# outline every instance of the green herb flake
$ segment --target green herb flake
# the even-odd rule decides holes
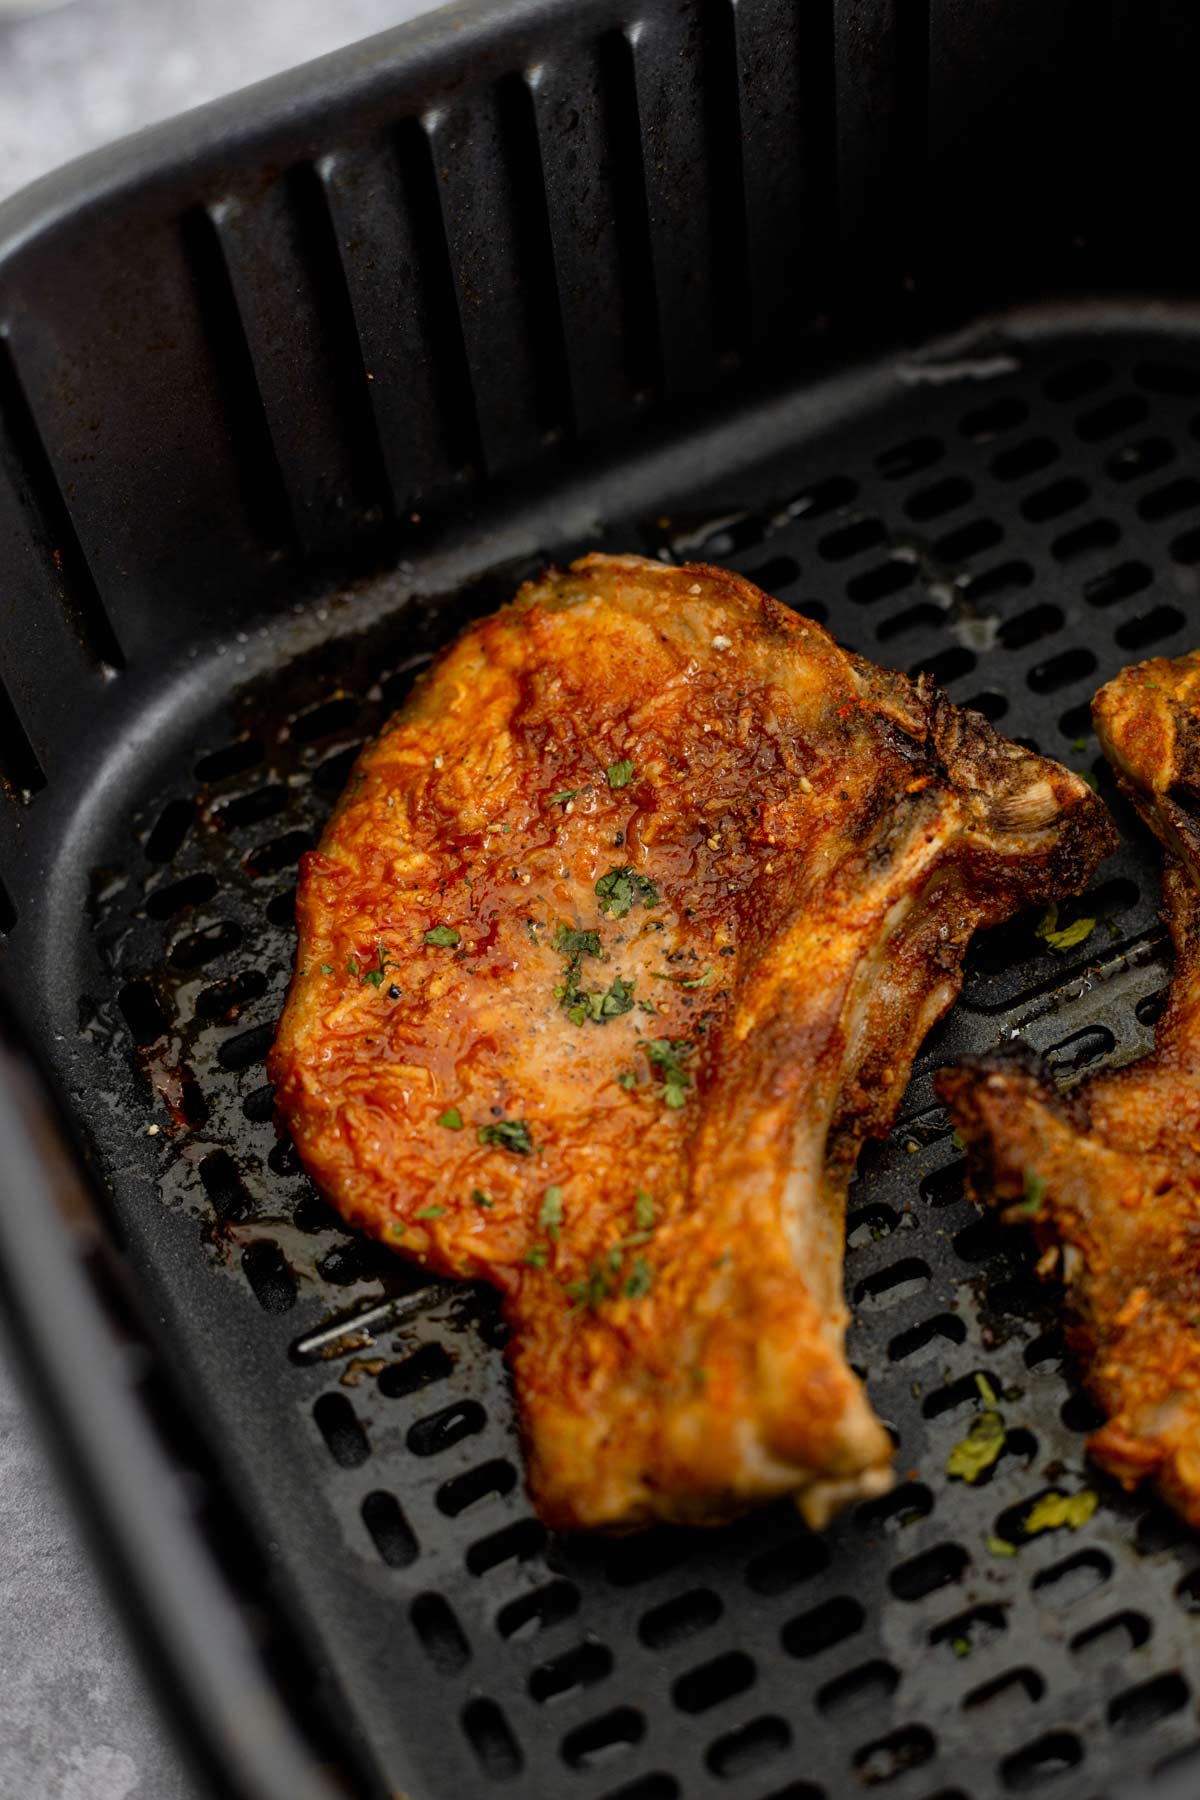
[[[533,1150],[533,1143],[527,1121],[523,1120],[505,1120],[479,1127],[478,1140],[479,1144],[492,1145],[522,1155],[530,1155]]]
[[[357,980],[360,974],[359,963],[356,955],[352,954],[348,956],[346,965],[348,973]]]
[[[1086,1489],[1072,1495],[1052,1492],[1038,1500],[1023,1521],[1025,1533],[1031,1536],[1044,1531],[1067,1527],[1073,1531],[1087,1523],[1096,1511],[1099,1503],[1098,1496],[1094,1490]]]
[[[622,1290],[624,1296],[632,1300],[644,1298],[650,1291],[653,1284],[653,1272],[643,1256],[635,1256],[630,1274],[625,1280]]]
[[[445,1208],[439,1205],[432,1205],[417,1212],[414,1216],[418,1220],[441,1218],[445,1213]]]
[[[581,790],[575,789],[561,789],[548,798],[547,805],[566,805],[576,797]]]
[[[638,1188],[636,1191],[634,1212],[637,1228],[643,1231],[652,1229],[657,1221],[657,1207],[653,1198],[646,1190]]]
[[[400,963],[389,959],[385,946],[380,942],[376,947],[376,966],[363,972],[360,977],[360,985],[370,985],[379,990],[389,968],[400,968]]]
[[[709,965],[700,976],[690,978],[681,974],[662,972],[652,972],[653,978],[674,983],[684,989],[695,990],[707,986],[714,978],[714,969]]]
[[[593,993],[588,996],[589,1015],[592,1022],[603,1024],[613,1017],[621,1016],[633,1010],[635,981],[626,981],[618,974],[614,978],[608,990],[602,993]]]
[[[660,897],[655,884],[630,866],[620,865],[612,868],[595,883],[595,891],[602,913],[615,919],[627,916],[638,898],[648,907],[658,904]]]
[[[320,972],[327,976],[333,975],[334,971],[333,965],[323,962],[320,966]]]
[[[478,1188],[473,1188],[471,1195],[472,1201],[476,1207],[485,1210],[491,1210],[495,1203],[484,1191]]]
[[[952,1133],[951,1138],[951,1145],[954,1150],[961,1152],[965,1149],[965,1143],[960,1131],[956,1128]]]
[[[1087,739],[1081,736],[1076,738],[1073,742],[1072,748],[1079,753],[1087,752],[1088,744]]]
[[[389,1235],[397,1238],[401,1238],[405,1235],[407,1228],[403,1222],[393,1222],[388,1228]]]
[[[1016,1555],[1017,1547],[1011,1543],[995,1535],[989,1535],[985,1541],[987,1549],[992,1555],[1000,1557],[1011,1557]]]
[[[1005,1443],[1005,1432],[1001,1414],[989,1409],[975,1419],[967,1436],[952,1448],[946,1462],[947,1475],[973,1484],[998,1458]]]
[[[1037,1216],[1042,1209],[1048,1189],[1048,1184],[1045,1178],[1031,1168],[1026,1168],[1023,1173],[1023,1199],[1013,1208],[1016,1212],[1030,1216]]]
[[[563,1219],[563,1196],[561,1188],[557,1186],[551,1186],[546,1189],[538,1217],[539,1228],[547,1231],[552,1240],[557,1240]]]
[[[998,1404],[997,1396],[991,1384],[986,1375],[977,1372],[974,1378],[977,1390],[985,1405],[994,1409]]]
[[[584,1309],[592,1312],[596,1311],[612,1290],[607,1275],[600,1264],[594,1264],[585,1278],[565,1284],[564,1292],[572,1303],[572,1310]]]
[[[683,1058],[692,1053],[693,1046],[685,1040],[664,1038],[643,1041],[640,1046],[645,1052],[652,1067],[660,1069],[663,1075],[663,1098],[667,1108],[678,1109],[685,1105],[686,1091],[692,1084],[691,1078],[683,1067]]]
[[[567,957],[573,962],[578,962],[583,956],[602,957],[601,939],[595,930],[577,930],[561,924],[556,929],[553,947],[555,951]]]
[[[950,1640],[950,1647],[957,1658],[967,1658],[971,1653],[971,1645],[968,1639],[962,1635]]]
[[[580,964],[584,957],[599,957],[603,955],[599,934],[593,930],[577,930],[561,925],[556,932],[554,948],[568,959],[563,981],[555,987],[554,992],[572,1024],[578,1027],[588,1023],[605,1024],[612,1018],[621,1016],[633,1010],[635,982],[616,975],[607,990],[585,990],[580,983]]]
[[[424,932],[424,944],[434,947],[456,948],[460,941],[460,934],[454,928],[444,925],[440,925]]]
[[[617,1074],[616,1080],[619,1086],[626,1091],[631,1091],[636,1085],[636,1073],[633,1071],[623,1071]]]
[[[618,790],[623,789],[632,781],[635,771],[634,762],[627,760],[622,760],[609,765],[606,772],[608,783],[611,790]]]
[[[456,1131],[463,1129],[463,1120],[458,1107],[451,1107],[440,1115],[437,1122],[440,1126]]]
[[[535,1245],[529,1249],[523,1258],[523,1262],[528,1266],[540,1269],[546,1266],[549,1255],[548,1248],[544,1245]]]
[[[1050,905],[1036,928],[1035,935],[1043,940],[1051,950],[1057,953],[1064,953],[1085,941],[1095,928],[1096,922],[1094,918],[1080,918],[1062,929],[1058,928],[1058,907],[1055,903]]]

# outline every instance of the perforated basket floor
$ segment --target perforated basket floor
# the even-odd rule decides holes
[[[855,1316],[851,1351],[897,1441],[897,1489],[814,1538],[782,1504],[715,1535],[668,1531],[621,1542],[548,1540],[525,1501],[494,1304],[474,1291],[421,1290],[412,1271],[345,1230],[312,1189],[275,1124],[262,1066],[291,966],[294,863],[318,832],[359,748],[468,609],[497,603],[520,570],[451,603],[401,606],[365,638],[300,655],[215,714],[184,765],[144,757],[139,804],[104,820],[89,920],[108,975],[59,1026],[67,1074],[170,1354],[273,1573],[274,1588],[351,1752],[385,1793],[413,1758],[426,1796],[512,1794],[585,1800],[831,1800],[872,1787],[912,1800],[1039,1791],[1084,1800],[1200,1751],[1200,1547],[1162,1510],[1087,1470],[1082,1446],[1093,1417],[1060,1346],[1057,1299],[1031,1276],[1029,1247],[963,1198],[960,1162],[929,1076],[949,1056],[1019,1037],[1047,1054],[1067,1081],[1145,1050],[1166,979],[1155,852],[1122,808],[1123,845],[1076,907],[1098,926],[1074,952],[1052,955],[1025,918],[975,945],[961,1003],[922,1054],[892,1138],[868,1150],[851,1194],[846,1278]],[[640,512],[564,548],[629,548],[730,564],[879,662],[934,673],[954,697],[1112,788],[1089,729],[1089,696],[1126,661],[1194,646],[1200,621],[1200,341],[1181,326],[1140,331],[1103,321],[992,341],[963,361],[881,368],[849,386],[842,410],[796,400],[791,447],[760,466],[753,436],[703,492],[647,494]],[[1006,1452],[974,1487],[946,1479],[946,1456],[975,1416],[977,1371],[1002,1395]],[[1088,1482],[1101,1498],[1089,1524],[1023,1538],[1019,1519],[1039,1492]]]

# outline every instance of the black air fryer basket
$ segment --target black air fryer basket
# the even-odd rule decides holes
[[[1200,272],[1193,225],[1200,9],[1174,0],[523,0],[456,7],[89,159],[0,209],[0,1276],[14,1344],[193,1754],[218,1794],[276,1800],[337,1795],[605,1800],[978,1800],[1030,1791],[1074,1800],[1193,1791],[1200,1774],[1200,1543],[1148,1497],[1126,1495],[1084,1462],[1092,1411],[1062,1345],[1059,1298],[1035,1280],[1028,1244],[964,1198],[961,1161],[929,1077],[952,1056],[1022,1038],[1071,1080],[1145,1051],[1168,977],[1154,849],[1121,806],[1122,848],[1060,920],[1096,919],[1084,943],[1055,955],[1027,917],[976,942],[960,1003],[921,1054],[895,1132],[866,1153],[850,1199],[851,1354],[897,1439],[897,1488],[814,1537],[782,1503],[723,1531],[584,1541],[548,1537],[526,1503],[493,1298],[435,1285],[340,1225],[277,1128],[263,1065],[291,966],[294,878],[357,754],[440,644],[547,562],[598,547],[731,565],[882,664],[931,671],[955,698],[1113,789],[1089,728],[1089,697],[1127,661],[1195,646],[1200,566]],[[1005,1453],[975,1486],[947,1479],[947,1455],[977,1415],[978,1375],[1002,1398]],[[1101,1502],[1085,1525],[1026,1534],[1030,1501],[1090,1484]]]

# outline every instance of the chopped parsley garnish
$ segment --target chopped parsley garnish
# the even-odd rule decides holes
[[[360,985],[371,985],[377,989],[381,987],[385,974],[389,968],[399,968],[401,963],[389,959],[384,944],[378,943],[376,949],[377,966],[362,973],[360,979]]]
[[[1034,1217],[1040,1213],[1048,1190],[1048,1184],[1045,1178],[1029,1167],[1023,1171],[1023,1198],[1013,1210]]]
[[[439,1205],[432,1205],[417,1212],[414,1216],[417,1220],[426,1219],[435,1219],[444,1216],[445,1208]]]
[[[580,965],[584,956],[600,958],[603,953],[598,933],[593,930],[577,930],[560,924],[555,932],[554,949],[566,957],[567,961],[562,982],[555,987],[554,993],[575,1024],[583,1023],[589,1012],[589,996],[580,986]]]
[[[629,866],[621,865],[612,868],[596,882],[594,890],[600,902],[600,911],[616,920],[628,915],[636,900],[640,898],[645,906],[654,906],[660,899],[655,883]]]
[[[987,1376],[977,1372],[974,1378],[980,1399],[986,1409],[974,1422],[966,1437],[952,1448],[946,1463],[947,1475],[973,1484],[997,1460],[1005,1444],[1005,1430],[1002,1417],[997,1409],[997,1396]]]
[[[1010,1542],[995,1535],[989,1535],[985,1540],[987,1548],[992,1555],[1006,1557],[1015,1556],[1018,1548]]]
[[[699,989],[709,984],[715,975],[711,964],[697,977],[688,977],[682,974],[663,972],[652,972],[654,978],[674,983],[685,989]]]
[[[573,1304],[573,1309],[584,1308],[595,1312],[611,1291],[609,1276],[602,1265],[598,1263],[593,1265],[585,1278],[565,1284],[564,1291]]]
[[[1001,1415],[992,1409],[976,1418],[967,1436],[953,1447],[947,1459],[946,1470],[949,1477],[961,1479],[972,1485],[997,1460],[1004,1446],[1005,1432]]]
[[[460,941],[460,934],[454,928],[444,925],[439,925],[425,932],[424,939],[425,944],[430,946],[456,948]]]
[[[322,963],[320,966],[320,972],[325,975],[332,975],[334,972],[334,966],[328,963]]]
[[[965,1148],[965,1142],[960,1131],[956,1128],[951,1135],[951,1147],[958,1152],[962,1152]]]
[[[631,1272],[623,1284],[622,1292],[625,1297],[631,1299],[642,1299],[650,1290],[653,1284],[653,1273],[645,1258],[637,1255],[633,1261]]]
[[[681,1108],[685,1103],[686,1089],[692,1085],[691,1078],[684,1068],[682,1059],[691,1053],[693,1047],[687,1040],[660,1038],[652,1040],[643,1040],[640,1046],[645,1052],[652,1067],[660,1069],[663,1075],[663,1096],[665,1104],[672,1109]]]
[[[463,1129],[463,1120],[458,1107],[451,1107],[440,1115],[437,1122],[440,1126],[456,1131]]]
[[[407,1228],[405,1224],[397,1221],[392,1223],[388,1228],[389,1235],[399,1238],[404,1236]]]
[[[965,1658],[971,1654],[971,1644],[965,1636],[958,1636],[950,1640],[950,1646],[956,1657]]]
[[[616,1078],[619,1086],[626,1091],[630,1091],[635,1087],[637,1079],[635,1071],[621,1071]]]
[[[547,1231],[552,1240],[557,1240],[563,1219],[563,1197],[561,1187],[551,1186],[546,1189],[538,1217],[539,1228]]]
[[[1094,918],[1080,918],[1062,929],[1058,929],[1058,906],[1055,902],[1049,906],[1035,930],[1035,935],[1043,940],[1051,950],[1057,953],[1064,953],[1084,942],[1095,928],[1096,922]]]
[[[564,1285],[564,1291],[575,1309],[583,1307],[590,1311],[596,1311],[603,1301],[618,1294],[632,1300],[643,1299],[653,1286],[653,1272],[645,1257],[638,1255],[633,1258],[628,1274],[622,1279],[625,1251],[645,1245],[652,1240],[658,1211],[653,1199],[644,1189],[638,1189],[635,1196],[634,1219],[639,1229],[616,1240],[592,1266],[585,1278]]]
[[[476,1207],[486,1210],[494,1208],[494,1201],[482,1190],[476,1188],[472,1190],[471,1198]]]
[[[505,1120],[479,1127],[478,1143],[497,1146],[521,1155],[529,1155],[534,1150],[528,1124],[525,1120]]]
[[[601,957],[603,953],[599,934],[594,930],[577,930],[561,924],[556,929],[553,949],[576,963],[585,956]]]
[[[1065,1526],[1072,1530],[1078,1529],[1092,1517],[1099,1503],[1098,1496],[1093,1490],[1085,1489],[1071,1496],[1054,1491],[1047,1494],[1037,1501],[1023,1521],[1023,1528],[1028,1536]]]
[[[561,925],[556,930],[554,948],[568,959],[563,979],[554,991],[572,1023],[579,1027],[588,1022],[603,1024],[632,1010],[635,983],[616,975],[607,990],[587,991],[581,985],[581,960],[585,957],[601,957],[603,953],[598,932],[591,930],[577,930]]]
[[[635,767],[632,761],[622,760],[609,765],[606,772],[608,783],[611,790],[618,790],[625,788],[634,777]]]
[[[565,805],[575,798],[580,790],[576,789],[561,789],[548,798],[547,805]]]
[[[606,992],[583,993],[577,990],[573,998],[574,1002],[568,1009],[568,1016],[574,1024],[581,1025],[589,1020],[594,1023],[604,1024],[610,1019],[630,1012],[633,1008],[634,981],[627,982],[618,974]]]
[[[535,1245],[528,1250],[523,1259],[524,1263],[528,1266],[536,1268],[544,1268],[548,1260],[549,1252],[545,1245]]]

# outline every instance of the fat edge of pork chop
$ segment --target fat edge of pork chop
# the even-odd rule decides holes
[[[673,569],[638,558],[593,556],[524,588],[511,606],[465,630],[364,757],[300,883],[298,966],[270,1066],[280,1106],[309,1169],[346,1216],[437,1273],[490,1279],[502,1289],[532,1498],[551,1525],[627,1528],[659,1518],[713,1523],[773,1494],[794,1493],[810,1521],[889,1484],[890,1445],[843,1353],[842,1236],[845,1190],[863,1136],[888,1129],[921,1037],[957,994],[964,947],[975,928],[1081,887],[1112,839],[1105,811],[1079,777],[1008,742],[931,687],[871,667],[740,578],[699,564]]]
[[[1164,846],[1163,909],[1176,960],[1168,1004],[1156,1027],[1154,1051],[1138,1062],[1059,1094],[1048,1071],[1031,1057],[986,1057],[942,1073],[937,1081],[967,1145],[973,1188],[1001,1206],[1007,1219],[1031,1224],[1043,1253],[1042,1273],[1062,1272],[1072,1322],[1067,1336],[1106,1421],[1088,1440],[1091,1456],[1130,1489],[1146,1479],[1195,1527],[1200,1527],[1200,824],[1200,653],[1174,660],[1158,659],[1126,669],[1096,695],[1092,710],[1100,741],[1125,793]]]

